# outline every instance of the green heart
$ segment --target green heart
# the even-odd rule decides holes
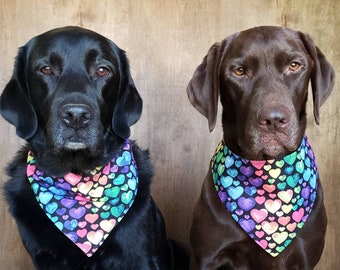
[[[284,160],[278,160],[280,161],[276,161],[275,164],[277,167],[282,168],[284,166],[285,162]]]
[[[223,152],[221,151],[220,150],[216,156],[216,158],[215,162],[219,163],[221,160],[223,156]]]
[[[221,176],[225,170],[225,165],[223,164],[219,164],[218,166],[218,170],[217,171],[219,176]]]
[[[98,212],[98,208],[96,207],[92,207],[91,209],[92,213],[97,213]]]
[[[278,250],[279,254],[281,252],[286,248],[283,246],[279,246],[275,248],[277,252]]]
[[[298,186],[294,188],[294,192],[298,194],[300,194],[301,190],[301,186]]]
[[[115,177],[115,173],[112,173],[108,175],[109,180],[110,179],[114,179]]]
[[[273,184],[275,181],[275,179],[271,178],[269,180],[268,178],[268,183],[271,184]]]

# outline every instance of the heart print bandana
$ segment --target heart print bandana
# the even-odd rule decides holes
[[[27,165],[27,176],[37,201],[47,216],[53,223],[60,230],[89,257],[93,255],[116,225],[121,221],[132,205],[137,194],[138,178],[136,165],[129,140],[126,140],[120,152],[105,166],[96,168],[87,175],[80,175],[69,173],[60,178],[46,175],[38,168],[32,152],[28,152]]]
[[[225,146],[223,141],[219,144],[211,161],[211,168],[214,184],[219,197],[232,217],[247,234],[263,249],[272,256],[276,257],[289,245],[296,235],[298,230],[303,227],[313,207],[316,197],[318,173],[317,166],[310,144],[305,136],[297,150],[281,159],[265,160],[246,160],[236,155]]]

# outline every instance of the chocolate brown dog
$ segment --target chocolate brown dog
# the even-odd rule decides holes
[[[222,116],[223,138],[212,160],[211,167],[205,179],[200,197],[195,208],[190,239],[192,250],[191,269],[250,269],[254,270],[313,269],[318,262],[323,251],[327,220],[323,199],[322,189],[319,179],[313,153],[305,136],[307,91],[309,80],[312,87],[315,121],[319,124],[319,109],[330,94],[334,84],[334,73],[333,69],[322,53],[307,34],[281,27],[264,26],[250,29],[230,36],[211,47],[203,61],[196,70],[187,88],[189,98],[194,107],[208,119],[210,132],[215,128],[219,95],[223,110]]]

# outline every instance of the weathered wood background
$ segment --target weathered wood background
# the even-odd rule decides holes
[[[193,206],[198,196],[212,153],[221,137],[221,125],[209,134],[207,122],[189,103],[186,93],[186,86],[194,70],[201,61],[212,44],[237,31],[260,25],[277,25],[290,27],[310,34],[335,68],[338,75],[340,70],[340,38],[339,34],[340,16],[340,1],[334,0],[287,1],[279,0],[241,0],[237,1],[225,0],[135,0],[131,1],[107,0],[94,1],[68,0],[0,0],[0,89],[4,88],[11,75],[17,48],[27,42],[31,37],[53,28],[68,25],[77,25],[94,30],[110,38],[126,51],[130,60],[133,78],[144,100],[144,111],[141,119],[134,127],[132,136],[142,146],[150,149],[155,169],[155,175],[153,185],[153,194],[164,215],[169,237],[182,241],[187,244],[192,215]],[[318,127],[313,121],[311,101],[308,105],[308,134],[318,158],[321,177],[325,193],[325,199],[329,220],[326,243],[323,255],[317,270],[333,270],[340,269],[340,226],[340,182],[339,154],[340,150],[339,134],[340,130],[340,104],[339,83],[337,83],[333,93],[321,110],[321,123]],[[12,270],[23,269],[34,269],[19,239],[14,221],[8,213],[5,203],[0,200],[0,228],[1,232],[0,249],[0,269]],[[2,169],[23,142],[16,137],[14,128],[1,119],[0,124],[0,165]],[[0,179],[1,186],[7,180],[3,174]]]

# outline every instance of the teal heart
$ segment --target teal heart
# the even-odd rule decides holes
[[[63,223],[61,222],[54,222],[55,225],[59,230],[63,230]]]
[[[108,212],[102,212],[100,215],[101,218],[103,219],[107,219],[110,215],[110,213]]]
[[[128,181],[128,185],[131,190],[136,190],[137,183],[136,179],[129,179]]]
[[[288,176],[287,179],[287,183],[290,187],[294,188],[297,184],[299,180],[298,175],[297,178],[294,174],[294,176]]]
[[[295,152],[291,153],[292,154],[286,156],[283,158],[285,162],[289,164],[289,165],[293,165],[295,161],[297,156],[297,152]]]
[[[123,174],[118,175],[113,181],[114,185],[122,185],[125,181],[125,175]]]
[[[297,172],[302,173],[304,170],[304,165],[303,161],[298,161],[295,166]]]
[[[233,179],[229,176],[225,176],[227,177],[222,176],[220,180],[221,181],[221,185],[225,188],[229,187],[233,182]]]
[[[119,206],[112,207],[110,211],[113,216],[117,218],[120,217],[124,210],[124,205],[120,204]]]
[[[133,193],[130,189],[130,191],[122,193],[121,198],[121,200],[123,203],[128,205],[131,201],[133,197]]]
[[[285,183],[287,182],[281,182],[283,183],[278,183],[277,186],[279,190],[284,190],[285,189],[287,184]]]
[[[242,195],[244,191],[243,187],[239,186],[235,187],[230,187],[227,189],[228,195],[229,193],[229,196],[235,200],[237,199]]]
[[[228,175],[232,177],[233,178],[234,178],[238,175],[238,171],[235,169],[228,169],[227,171]]]
[[[114,198],[116,198],[118,195],[120,191],[120,187],[112,187],[114,188],[105,189],[104,194],[109,197]]]

